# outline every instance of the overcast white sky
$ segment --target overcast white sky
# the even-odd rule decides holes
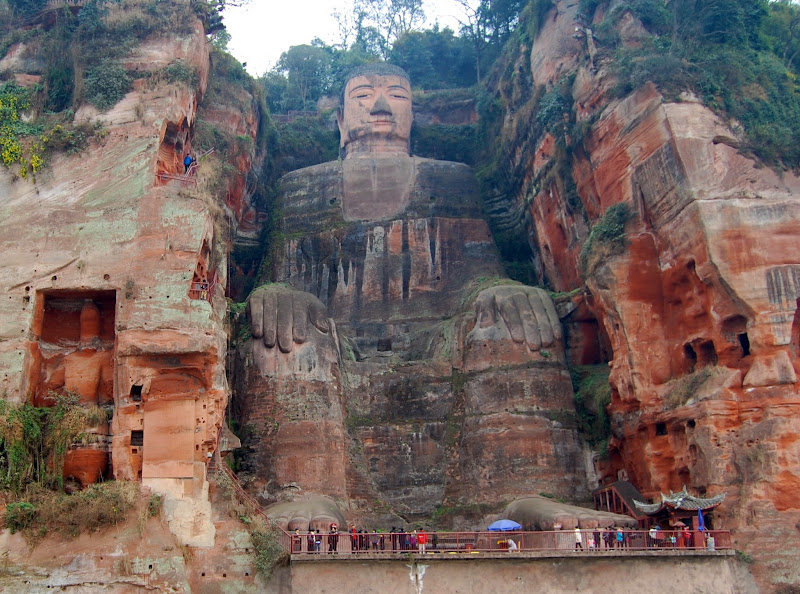
[[[291,46],[308,43],[317,36],[327,43],[335,43],[338,39],[337,25],[330,13],[344,5],[344,0],[253,0],[249,6],[228,9],[223,13],[225,25],[232,38],[228,46],[229,51],[241,61],[247,63],[246,69],[254,76],[260,75],[272,68],[282,53]],[[439,22],[441,27],[450,26],[454,31],[458,30],[457,16],[461,14],[455,0],[424,0],[424,8],[427,19],[426,26]]]

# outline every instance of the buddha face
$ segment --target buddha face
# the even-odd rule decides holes
[[[348,81],[345,88],[343,108],[340,110],[338,120],[341,137],[340,146],[345,149],[347,156],[368,156],[375,153],[408,155],[410,131],[413,117],[410,84],[405,78],[395,75],[376,75],[358,75]]]

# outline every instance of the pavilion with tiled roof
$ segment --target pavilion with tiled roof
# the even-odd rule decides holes
[[[690,520],[687,524],[696,530],[698,526],[698,511],[702,511],[704,515],[713,510],[725,499],[726,493],[709,498],[701,498],[690,495],[684,485],[682,490],[676,493],[670,491],[670,495],[660,494],[660,501],[650,504],[634,500],[633,502],[637,509],[658,521],[667,520],[670,527],[675,526],[678,521]]]

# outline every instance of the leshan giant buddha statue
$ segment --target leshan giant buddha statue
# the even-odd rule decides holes
[[[277,207],[280,219],[277,245],[272,245],[272,282],[252,292],[247,307],[252,334],[237,357],[236,415],[249,434],[244,441],[252,452],[244,471],[253,492],[267,502],[289,501],[289,527],[326,527],[327,517],[312,496],[325,495],[356,516],[378,501],[406,517],[425,516],[444,502],[507,501],[521,495],[545,491],[571,497],[585,487],[585,473],[575,432],[571,385],[565,366],[562,327],[548,293],[505,280],[489,228],[483,217],[475,175],[467,165],[409,156],[409,139],[412,121],[411,86],[403,70],[386,64],[371,64],[355,70],[347,80],[338,117],[343,159],[291,172],[282,178]],[[328,507],[328,516],[343,519]]]

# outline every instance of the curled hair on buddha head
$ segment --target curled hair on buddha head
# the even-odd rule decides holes
[[[410,83],[410,78],[406,71],[402,68],[385,62],[374,62],[362,64],[356,67],[349,72],[345,78],[342,88],[340,99],[340,103],[343,104],[345,90],[349,81],[354,78],[360,76],[368,76],[372,75],[387,76],[397,76],[404,79]]]

